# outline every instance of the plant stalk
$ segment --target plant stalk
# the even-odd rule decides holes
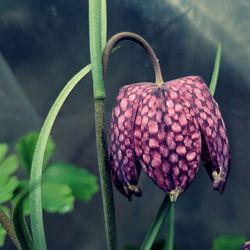
[[[168,214],[171,202],[170,203],[169,195],[167,194],[164,199],[161,205],[153,222],[150,228],[147,233],[145,238],[140,248],[140,250],[151,250],[152,247],[155,239],[161,227],[161,226],[165,220],[167,214]]]
[[[166,236],[165,241],[164,250],[173,250],[174,244],[174,231],[175,213],[175,203],[171,203],[168,215],[167,216],[167,225]]]
[[[95,106],[96,138],[97,153],[101,185],[103,203],[106,234],[108,246],[108,249],[113,250],[117,250],[116,234],[116,230],[114,202],[113,195],[112,182],[107,162],[107,149],[105,141],[106,136],[104,130],[104,100],[96,99],[95,102]]]
[[[89,0],[89,27],[90,49],[90,53],[92,68],[93,88],[95,103],[95,122],[96,140],[97,154],[100,178],[104,213],[105,228],[107,240],[108,250],[117,250],[116,233],[116,225],[114,204],[112,184],[110,172],[108,166],[107,153],[104,118],[105,104],[105,97],[106,97],[103,77],[102,62],[102,51],[106,44],[106,25],[107,21],[106,10],[106,0]]]

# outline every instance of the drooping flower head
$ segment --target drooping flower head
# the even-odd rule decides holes
[[[124,86],[120,90],[112,113],[110,135],[109,160],[113,182],[120,192],[130,199],[133,194],[140,197],[141,191],[137,185],[142,168],[152,180],[164,191],[170,195],[171,201],[175,201],[179,195],[185,191],[194,179],[201,161],[202,160],[213,183],[213,188],[222,193],[228,176],[230,163],[228,139],[225,126],[218,105],[211,95],[202,78],[195,76],[189,76],[158,85],[151,83],[138,83]]]

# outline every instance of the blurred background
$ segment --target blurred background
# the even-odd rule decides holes
[[[249,30],[250,20],[250,0],[142,0],[108,0],[108,37],[120,31],[131,31],[142,35],[153,47],[160,61],[165,79],[168,80],[189,75],[200,75],[209,83],[216,51],[216,46],[220,41],[223,47],[221,69],[215,97],[220,106],[228,130],[232,162],[231,174],[224,194],[220,195],[214,191],[207,175],[202,166],[193,184],[184,195],[180,197],[176,205],[176,221],[175,242],[179,250],[210,250],[213,238],[221,234],[244,235],[250,239],[250,182],[250,155],[249,151],[250,129],[250,34]],[[0,141],[13,145],[19,137],[30,131],[39,130],[53,102],[67,81],[90,61],[89,54],[88,21],[88,0],[59,1],[53,0],[0,0]],[[98,175],[98,170],[95,152],[95,139],[91,74],[89,74],[76,88],[66,102],[56,122],[52,135],[57,144],[55,159],[60,159],[83,167]],[[45,213],[46,232],[49,249],[81,249],[106,250],[101,195],[99,191],[89,203],[77,202],[74,212],[63,215]],[[120,250],[126,245],[140,245],[149,226],[164,196],[163,192],[156,187],[143,173],[139,184],[143,191],[143,196],[129,202],[114,189],[119,243]],[[122,85],[140,81],[153,81],[152,67],[146,54],[140,47],[125,41],[119,50],[112,55],[108,71],[107,86],[106,118],[108,123],[116,94]],[[15,249],[8,239],[3,249]],[[164,238],[164,229],[158,238]]]

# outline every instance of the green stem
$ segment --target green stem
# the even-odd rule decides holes
[[[103,1],[97,0],[89,0],[89,32],[90,50],[90,54],[92,69],[93,87],[94,95],[95,99],[102,99],[106,97],[102,69],[102,47],[106,41],[104,41],[104,40],[106,36],[102,29],[102,18],[106,20],[105,13],[101,12],[104,7]],[[106,21],[104,21],[105,25]]]
[[[96,99],[95,102],[95,110],[96,132],[97,158],[98,158],[99,171],[101,184],[102,195],[104,214],[105,225],[108,249],[113,250],[117,250],[116,235],[116,225],[114,204],[113,197],[112,182],[107,162],[107,153],[105,141],[104,124],[104,100],[100,100]]]
[[[106,42],[106,25],[107,21],[106,12],[106,0],[89,0],[89,23],[90,53],[92,68],[93,88],[95,103],[95,120],[96,140],[97,154],[100,178],[102,195],[105,225],[108,249],[113,250],[117,250],[116,235],[116,229],[115,214],[112,184],[110,173],[107,162],[107,149],[105,139],[104,111],[105,109],[105,91],[102,67],[102,50],[105,46]]]
[[[169,211],[167,218],[167,223],[166,238],[164,248],[164,250],[173,250],[174,244],[174,230],[175,212],[175,203],[171,203]]]
[[[15,231],[14,226],[12,222],[8,216],[6,215],[2,209],[0,209],[0,223],[6,231],[12,242],[13,242],[17,249],[21,250],[21,247],[17,238],[16,232]]]
[[[166,216],[168,213],[170,207],[171,201],[170,203],[169,195],[167,194],[164,199],[153,222],[150,228],[147,233],[145,238],[140,248],[140,250],[150,250],[152,247],[155,239],[161,226],[165,220]]]
[[[106,0],[101,0],[101,51],[103,51],[106,45],[107,37],[107,5]]]
[[[35,149],[33,159],[31,170],[30,179],[30,211],[32,235],[33,237],[35,248],[37,250],[45,250],[47,249],[44,230],[42,208],[41,187],[42,173],[44,156],[45,150],[49,136],[56,118],[62,106],[66,99],[73,89],[82,78],[91,70],[91,66],[88,65],[74,76],[66,85],[61,92],[52,106],[48,114],[41,130],[39,136]]]

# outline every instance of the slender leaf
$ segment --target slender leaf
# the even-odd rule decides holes
[[[152,247],[155,239],[157,235],[159,230],[163,223],[169,210],[171,202],[170,203],[169,197],[170,196],[166,195],[154,220],[150,228],[147,233],[145,238],[140,248],[140,250],[150,250]]]
[[[31,189],[30,194],[31,223],[32,233],[36,250],[45,250],[47,249],[44,230],[42,210],[42,204],[41,183],[43,166],[45,151],[49,136],[57,115],[66,99],[73,89],[82,78],[91,70],[91,66],[88,65],[74,76],[66,85],[59,95],[54,103],[51,108],[42,128],[35,148],[30,177],[30,185]]]
[[[209,89],[211,94],[214,95],[216,88],[218,78],[219,74],[221,60],[221,56],[222,46],[220,42],[217,47],[216,55],[214,65],[213,71],[210,84]]]
[[[25,200],[28,195],[28,192],[24,192],[20,197],[16,204],[15,209],[14,207],[13,220],[15,229],[18,240],[22,249],[25,250],[35,250],[34,243],[29,231],[29,229],[26,223],[25,218],[23,211],[23,205]]]
[[[51,164],[45,172],[43,177],[44,183],[48,183],[67,184],[72,190],[74,196],[79,199],[86,201],[90,201],[92,197],[98,190],[97,177],[91,174],[85,169],[78,168],[74,165],[61,162],[56,162],[58,163]]]

